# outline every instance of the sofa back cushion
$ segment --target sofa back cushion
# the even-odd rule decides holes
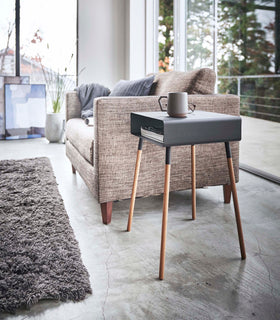
[[[214,89],[216,78],[215,72],[211,69],[207,68],[204,68],[196,70],[190,72],[172,71],[164,73],[158,73],[155,78],[154,87],[151,93],[153,95],[166,95],[170,92],[186,92],[189,94],[212,94],[214,91]]]
[[[152,75],[141,79],[133,80],[121,80],[115,85],[110,94],[110,96],[148,96],[151,90],[154,80],[155,77],[156,76]]]

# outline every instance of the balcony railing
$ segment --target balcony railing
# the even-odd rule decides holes
[[[243,76],[218,76],[219,86],[219,91],[222,93],[228,93],[237,94],[240,98],[240,111],[241,115],[273,121],[280,122],[280,75],[247,75]]]

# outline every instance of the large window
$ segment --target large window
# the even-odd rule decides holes
[[[21,2],[21,75],[30,75],[30,83],[44,83],[46,79],[53,84],[48,86],[47,94],[47,107],[51,112],[51,103],[50,101],[53,91],[57,89],[54,79],[58,79],[65,84],[67,90],[73,89],[76,84],[76,15],[76,0],[47,0],[25,0]]]
[[[173,52],[166,51],[165,55],[158,56],[159,62],[174,56],[174,70],[185,70],[189,71],[197,68],[208,67],[212,68],[217,72],[218,80],[217,92],[236,94],[240,96],[240,111],[243,118],[243,138],[241,144],[241,162],[248,166],[254,167],[258,169],[280,177],[280,166],[276,160],[280,158],[280,143],[279,139],[280,129],[280,6],[279,0],[243,0],[239,1],[229,0],[174,0],[173,22],[177,29],[174,33],[174,43],[179,45],[174,48]],[[170,20],[172,3],[165,1],[160,1],[160,21]],[[161,43],[167,42],[168,38],[160,31]],[[160,71],[169,71],[161,68]],[[176,11],[176,7],[182,9]],[[166,17],[161,15],[167,13]],[[182,42],[184,47],[182,51]]]
[[[67,89],[72,89],[76,84],[76,72],[77,12],[77,0],[20,0],[20,42],[20,76],[29,76],[31,84],[45,83],[45,76],[57,79],[59,78],[67,83]],[[0,75],[10,75],[15,76],[15,66],[17,57],[15,54],[15,0],[0,0],[1,7],[0,14]]]
[[[243,166],[255,168],[280,177],[280,166],[278,160],[280,153],[280,145],[279,141],[280,129],[280,84],[279,55],[280,51],[279,32],[279,1],[251,0],[234,1],[228,0],[220,0],[218,8],[218,50],[217,50],[219,89],[219,93],[231,93],[240,95],[240,112],[243,117],[243,138],[241,142],[240,159]]]

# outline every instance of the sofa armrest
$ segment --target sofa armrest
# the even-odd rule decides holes
[[[72,118],[80,118],[81,116],[81,104],[76,91],[70,91],[66,93],[66,101],[65,99],[66,105],[66,121],[67,121]]]
[[[98,178],[98,200],[100,203],[128,198],[130,197],[136,155],[138,143],[138,138],[130,133],[130,112],[153,111],[160,111],[158,100],[159,96],[146,96],[144,97],[106,97],[96,98],[94,102],[94,134],[95,136],[94,159],[96,174]],[[141,164],[141,169],[139,196],[146,196],[150,194],[155,194],[156,190],[149,190],[149,183],[155,179],[155,174],[158,170],[158,165],[164,158],[164,149],[154,145],[145,143],[143,147],[143,160]],[[232,95],[189,95],[189,102],[196,104],[198,110],[202,110],[235,115],[239,115],[239,97]],[[238,160],[238,147],[233,150],[235,160]]]

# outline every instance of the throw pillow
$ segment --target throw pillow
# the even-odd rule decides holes
[[[109,89],[99,84],[93,83],[91,84],[83,84],[74,90],[76,90],[77,91],[79,99],[81,103],[81,118],[85,119],[93,116],[93,104],[94,98],[98,97],[107,96],[109,95],[110,91]]]
[[[214,91],[214,89],[216,78],[215,72],[209,68],[203,68],[189,72],[173,71],[162,73],[158,73],[155,78],[155,87],[151,94],[156,95],[165,95],[169,92],[186,92],[189,94],[212,94]]]
[[[129,81],[125,80],[120,80],[114,87],[111,93],[110,92],[110,96],[145,96],[149,95],[154,79],[154,75],[148,77],[137,80],[133,80]]]

